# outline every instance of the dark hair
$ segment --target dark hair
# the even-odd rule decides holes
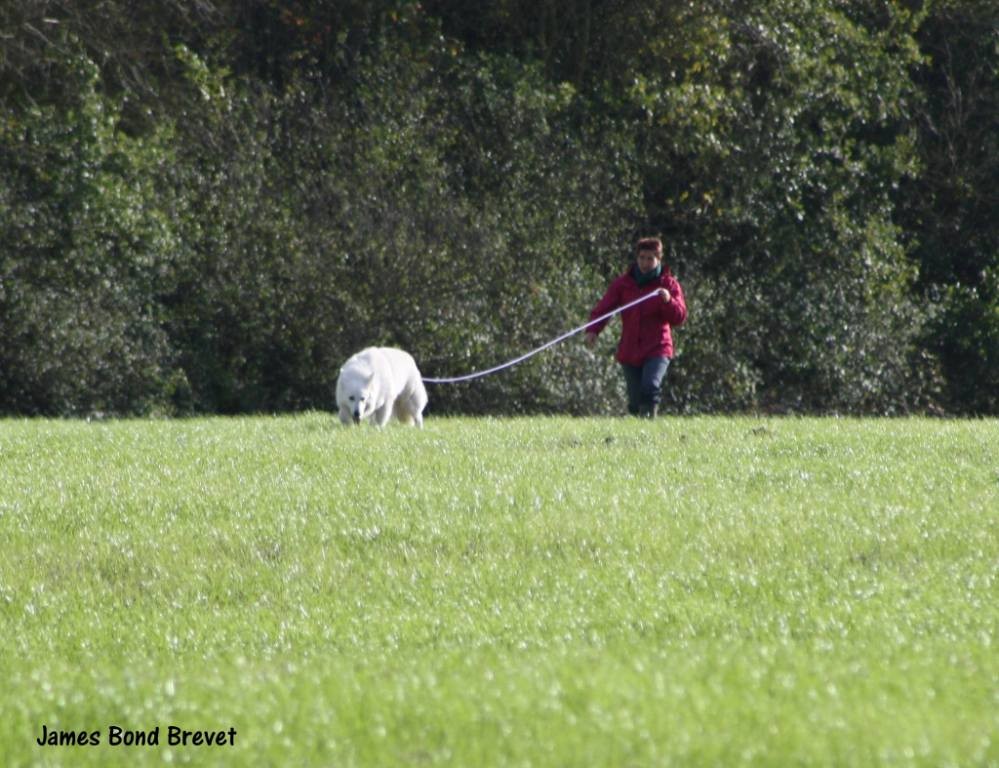
[[[662,240],[658,237],[643,237],[638,240],[636,252],[650,251],[654,251],[662,257],[663,251],[663,245]]]

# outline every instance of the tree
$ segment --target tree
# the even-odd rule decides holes
[[[72,99],[57,105],[33,106],[15,114],[7,113],[0,124],[0,291],[0,323],[5,341],[0,349],[0,412],[75,414],[98,411],[146,412],[168,400],[174,383],[170,351],[160,324],[161,314],[155,298],[170,273],[170,257],[176,245],[153,182],[170,157],[166,131],[144,139],[132,139],[117,130],[121,111],[97,91],[98,69],[82,52],[69,49],[59,68]]]
[[[923,343],[943,363],[949,409],[978,413],[995,413],[999,402],[999,221],[994,213],[999,209],[999,48],[995,39],[999,28],[999,7],[989,2],[953,2],[949,0],[933,3],[917,34],[923,59],[912,75],[924,94],[915,124],[922,172],[905,185],[901,218],[920,270],[918,289],[932,318]]]
[[[877,23],[824,0],[803,3],[774,0],[764,3],[717,3],[675,16],[675,33],[650,40],[635,61],[642,62],[625,104],[645,127],[640,155],[648,160],[645,172],[646,206],[652,225],[670,235],[679,267],[690,283],[691,323],[676,371],[696,408],[697,402],[783,409],[880,411],[906,407],[919,317],[909,296],[912,273],[893,218],[893,191],[903,177],[915,172],[908,121],[913,96],[907,73],[917,54],[910,38],[915,18],[894,6]],[[699,393],[697,378],[711,384]],[[719,381],[733,389],[719,394]],[[710,371],[721,363],[728,371]]]

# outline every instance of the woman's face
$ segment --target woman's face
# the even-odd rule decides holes
[[[657,268],[661,261],[661,257],[657,252],[650,250],[638,251],[637,257],[637,261],[640,271],[644,274],[649,272]]]

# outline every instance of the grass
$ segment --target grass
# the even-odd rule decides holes
[[[0,421],[0,754],[4,765],[639,766],[791,765],[999,766],[999,421],[665,418],[652,423],[621,419],[430,419],[425,429],[341,429],[328,414],[297,417],[114,422]],[[237,730],[235,746],[171,746],[165,743],[169,725],[194,730]],[[42,724],[52,729],[99,731],[100,746],[37,746]],[[157,746],[108,746],[109,726],[161,731]]]

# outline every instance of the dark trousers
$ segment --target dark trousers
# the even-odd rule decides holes
[[[660,357],[647,358],[641,366],[621,364],[627,386],[628,402],[628,412],[633,415],[637,415],[642,412],[643,406],[647,409],[652,406],[658,406],[662,396],[662,387],[670,362],[669,358]]]

